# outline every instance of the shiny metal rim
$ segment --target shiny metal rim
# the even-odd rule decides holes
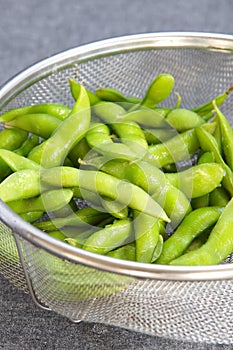
[[[146,49],[181,47],[233,51],[233,36],[207,33],[179,33],[157,33],[141,34],[109,39],[85,45],[65,51],[37,63],[16,76],[4,85],[0,91],[0,102],[1,108],[14,96],[29,86],[43,77],[70,66],[76,62],[94,59],[103,55],[107,55],[135,50]],[[15,232],[19,234],[22,238],[43,249],[63,259],[68,260],[74,263],[80,263],[93,268],[104,270],[109,272],[122,274],[139,278],[145,278],[169,280],[200,280],[233,279],[233,264],[226,264],[215,266],[192,267],[178,266],[152,265],[126,261],[111,258],[95,254],[70,246],[51,237],[26,222],[8,208],[4,203],[0,201],[0,219]]]

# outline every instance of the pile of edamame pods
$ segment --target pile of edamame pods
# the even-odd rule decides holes
[[[57,103],[45,103],[25,106],[9,110],[0,116],[0,122],[5,127],[0,130],[0,199],[25,220],[55,238],[82,249],[116,258],[146,263],[178,265],[208,265],[219,264],[233,252],[233,129],[220,109],[232,88],[204,103],[191,109],[181,107],[183,97],[178,94],[176,105],[163,107],[165,101],[174,91],[175,80],[171,74],[163,73],[153,78],[142,99],[126,95],[111,87],[98,88],[93,92],[72,78],[67,79],[74,102],[72,107]],[[80,208],[81,201],[86,204]]]

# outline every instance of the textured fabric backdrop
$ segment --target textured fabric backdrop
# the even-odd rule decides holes
[[[0,85],[20,71],[39,60],[66,49],[90,42],[117,36],[149,32],[180,31],[197,31],[233,34],[233,2],[229,0],[175,0],[166,0],[160,1],[146,0],[140,1],[114,0],[52,0],[0,0]],[[232,346],[196,344],[159,338],[104,325],[83,323],[77,324],[71,323],[66,319],[51,312],[44,311],[35,306],[31,298],[12,287],[4,278],[0,276],[0,349],[9,350],[37,350],[41,349],[58,350],[74,349],[87,350],[118,350],[161,349],[176,350],[230,350]]]

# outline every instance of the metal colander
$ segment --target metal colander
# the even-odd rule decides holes
[[[113,325],[153,335],[174,339],[198,342],[233,344],[233,260],[231,256],[218,266],[186,267],[176,267],[145,264],[119,260],[87,252],[56,240],[24,221],[10,210],[4,203],[0,203],[0,272],[16,286],[25,292],[30,293],[34,301],[41,307],[52,310],[74,321],[88,321]],[[192,33],[162,33],[134,35],[106,40],[72,49],[41,61],[23,72],[4,85],[0,92],[0,103],[2,111],[25,105],[46,102],[57,102],[72,106],[74,102],[69,89],[68,76],[84,82],[86,87],[92,90],[101,87],[113,87],[128,95],[142,97],[153,77],[164,72],[172,74],[176,82],[175,90],[182,96],[182,105],[189,108],[199,105],[221,93],[233,84],[233,36]],[[229,96],[222,110],[233,124],[233,96]],[[176,101],[176,95],[172,94],[166,101],[166,105],[173,106]]]

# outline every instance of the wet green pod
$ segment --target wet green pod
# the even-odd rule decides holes
[[[123,260],[135,261],[136,260],[135,253],[135,243],[130,243],[118,248],[111,251],[106,254],[107,256]]]
[[[135,237],[136,253],[136,261],[146,263],[151,263],[154,251],[157,244],[160,232],[160,227],[159,220],[152,217],[136,211],[134,211],[134,216],[133,225]]]
[[[113,250],[128,243],[132,242],[133,237],[132,236],[132,227],[131,220],[127,219],[117,220],[112,224],[108,225],[103,229],[93,233],[85,242],[82,248],[91,252],[101,254],[105,254],[112,250]]]
[[[13,151],[11,151],[4,149],[0,149],[0,160],[6,164],[11,170],[15,172],[20,170],[31,169],[38,170],[40,169],[40,165],[35,162],[31,160],[26,157],[20,155]]]
[[[109,129],[107,125],[102,123],[95,123],[91,127],[87,132],[85,136],[87,142],[90,147],[97,152],[110,158],[124,159],[129,160],[137,160],[140,155],[138,155],[134,152],[125,144],[116,142],[114,143],[110,135]]]
[[[74,106],[68,117],[64,120],[50,137],[42,143],[34,148],[29,154],[29,158],[37,162],[46,168],[57,166],[63,164],[67,156],[74,146],[82,139],[89,128],[90,124],[90,106],[89,99],[86,92],[84,87],[82,87],[79,97]]]
[[[112,123],[111,126],[117,135],[120,139],[121,142],[129,147],[129,149],[137,154],[139,159],[140,155],[142,158],[148,148],[148,144],[146,140],[145,136],[142,130],[138,124],[133,122],[118,122],[116,123]]]
[[[32,224],[34,223],[42,217],[44,213],[43,211],[35,211],[31,212],[29,211],[26,213],[22,213],[18,214],[21,218],[27,222],[31,223]]]
[[[87,207],[85,207],[71,214],[66,217],[57,218],[59,217],[57,217],[50,220],[42,221],[35,224],[36,227],[44,231],[52,231],[65,227],[69,226],[73,226],[77,229],[77,235],[79,230],[80,229],[84,228],[86,230],[90,230],[94,224],[95,226],[98,224],[104,219],[106,218],[107,214],[99,211],[93,208]]]
[[[181,108],[175,108],[177,109],[173,109],[167,116],[166,119],[169,124],[179,132],[183,132],[192,128],[194,128],[201,125],[205,123],[204,119],[196,113],[187,109]]]
[[[167,165],[186,160],[190,159],[193,155],[199,148],[199,143],[196,134],[195,129],[191,129],[175,136],[161,144],[149,146],[148,152],[144,158],[144,160],[158,167],[163,167]]]
[[[171,261],[182,255],[185,250],[186,250],[193,240],[215,224],[219,218],[221,214],[222,210],[220,207],[206,207],[204,208],[196,209],[187,215],[179,226],[171,236],[164,242],[162,252],[160,256],[156,262],[158,264],[167,264]]]
[[[201,149],[205,152],[212,152],[215,160],[216,162],[217,163],[221,165],[225,172],[224,177],[222,183],[225,188],[230,194],[232,197],[233,195],[233,174],[230,168],[225,162],[223,159],[219,150],[217,142],[213,135],[212,135],[201,127],[197,127],[199,128],[196,128],[196,132]]]
[[[153,108],[158,104],[166,99],[171,93],[174,87],[175,81],[173,76],[169,74],[159,74],[151,83],[147,90],[145,95],[141,103],[144,106],[149,108]]]
[[[9,150],[14,150],[20,147],[27,138],[28,137],[28,133],[25,131],[15,128],[7,128],[9,129],[4,129],[0,130],[0,148],[3,148]]]
[[[95,93],[98,98],[104,101],[115,102],[138,103],[142,102],[141,101],[141,99],[133,97],[127,97],[124,95],[119,91],[117,89],[105,87],[106,88],[100,88],[96,89]]]
[[[71,78],[69,78],[68,81],[69,81],[70,89],[72,96],[76,102],[79,97],[80,93],[82,84],[79,83],[75,80]],[[90,89],[85,88],[86,91],[90,102],[91,107],[92,106],[99,102],[100,100],[97,95],[89,90]]]
[[[37,212],[41,211],[46,212],[54,211],[62,208],[69,203],[72,198],[73,194],[72,190],[68,189],[61,189],[57,190],[48,191],[36,197],[24,199],[13,201],[7,203],[10,208],[15,212],[19,214],[26,213],[30,210],[30,212]]]
[[[170,126],[166,120],[163,112],[162,114],[159,110],[146,108],[142,106],[142,107],[132,111],[128,111],[127,113],[123,114],[123,113],[118,115],[116,119],[117,121],[122,122],[133,122],[137,123],[141,126],[143,127],[156,128],[162,128],[166,129],[170,128]]]
[[[225,159],[227,164],[233,172],[233,130],[229,122],[217,106],[215,102],[213,104],[216,112],[216,118],[217,118],[221,136],[221,144],[224,156]]]
[[[106,212],[118,219],[124,219],[128,217],[128,207],[123,204],[117,201],[104,197],[101,198],[101,203]]]
[[[195,107],[191,110],[197,113],[201,116],[206,120],[208,120],[213,114],[213,103],[214,99],[216,101],[216,105],[219,106],[223,104],[227,97],[233,89],[233,87],[231,87],[228,89],[223,93],[210,100],[199,106],[198,106]]]
[[[61,120],[53,116],[46,114],[38,113],[34,113],[36,114],[29,114],[21,115],[15,118],[11,121],[5,123],[6,127],[15,127],[39,136],[46,139],[50,137],[51,135],[61,123]]]
[[[63,120],[67,117],[71,110],[71,108],[65,105],[56,103],[42,103],[44,104],[40,104],[30,105],[9,110],[0,116],[0,122],[7,122],[11,121],[20,116],[22,116],[28,114],[33,114],[37,113],[48,114],[57,118],[61,120]]]
[[[218,187],[212,191],[209,195],[209,205],[214,206],[218,206],[225,207],[228,203],[230,200],[230,196],[228,192],[222,187]]]
[[[177,135],[177,131],[172,128],[166,129],[167,128],[162,129],[150,128],[145,128],[141,129],[143,130],[148,145],[153,145],[162,143]]]
[[[35,146],[39,144],[39,136],[35,135],[30,135],[22,144],[20,147],[13,151],[19,155],[24,156],[26,157]]]
[[[151,258],[151,263],[155,263],[156,261],[160,256],[162,252],[164,240],[162,235],[160,233],[159,236],[157,244],[153,253],[152,260]]]
[[[40,182],[40,175],[38,170],[28,169],[26,170],[21,170],[11,174],[5,179],[1,182],[0,187],[0,199],[5,202],[27,198],[34,197],[40,194],[41,187]]]
[[[171,184],[179,189],[186,194],[188,198],[196,198],[204,195],[212,191],[220,185],[223,179],[225,172],[221,165],[216,163],[206,163],[204,164],[200,164],[179,172],[175,173],[167,173],[166,177]]]
[[[197,266],[204,265],[215,265],[219,264],[231,254],[233,250],[233,237],[232,233],[233,225],[233,218],[232,214],[233,208],[233,199],[231,199],[223,210],[218,220],[215,225],[211,231],[207,240],[200,248],[193,251],[187,253],[175,259],[170,262],[171,265]]]
[[[101,171],[84,170],[63,166],[47,169],[41,172],[41,179],[44,184],[55,186],[70,187],[72,188],[76,186],[110,198],[118,201],[133,209],[144,212],[155,217],[158,217],[167,222],[171,221],[159,204],[154,200],[153,200],[149,194],[138,186],[105,173]]]
[[[214,157],[213,152],[209,151],[210,152],[206,151],[208,152],[203,152],[200,156],[199,154],[198,160],[198,164],[210,163],[214,163],[215,162],[215,158]]]

